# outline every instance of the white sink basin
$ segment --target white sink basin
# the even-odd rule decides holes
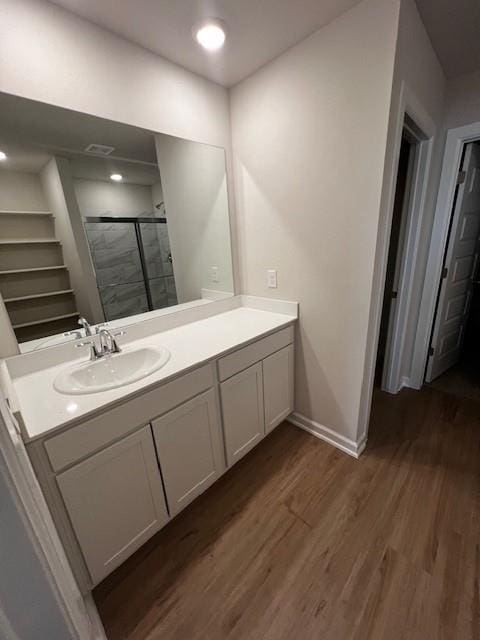
[[[62,394],[77,395],[95,393],[116,388],[133,383],[154,373],[166,364],[171,356],[169,350],[162,347],[146,346],[136,349],[125,348],[121,353],[107,356],[95,361],[76,365],[59,373],[53,383],[55,389]]]

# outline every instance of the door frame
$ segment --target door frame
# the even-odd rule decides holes
[[[414,150],[413,164],[408,187],[408,202],[405,212],[405,232],[403,244],[399,249],[402,254],[400,264],[400,270],[398,284],[398,294],[389,326],[384,367],[382,375],[382,390],[395,394],[399,392],[403,386],[407,386],[409,381],[402,375],[402,359],[408,324],[409,314],[415,275],[415,268],[418,252],[423,212],[427,191],[428,181],[432,152],[433,141],[409,113],[410,107],[406,105],[402,135],[405,129],[413,140]],[[407,117],[414,122],[412,127],[407,121]],[[398,160],[396,173],[398,174]],[[394,199],[396,194],[395,188]]]
[[[391,108],[391,125],[389,129],[381,201],[381,212],[375,257],[365,359],[363,380],[358,413],[357,446],[361,448],[367,440],[373,394],[376,362],[387,265],[399,158],[405,116],[408,115],[410,119],[424,134],[428,143],[428,153],[425,160],[424,179],[417,223],[419,231],[423,220],[423,211],[427,193],[433,149],[436,138],[437,130],[435,123],[414,93],[406,83],[402,80],[398,94],[398,99],[393,98]],[[419,238],[417,238],[414,260],[416,260]],[[411,274],[413,280],[415,269],[412,262]],[[409,384],[404,379],[403,384]]]
[[[452,214],[458,174],[464,145],[480,139],[480,121],[464,126],[450,129],[447,133],[439,187],[431,238],[425,278],[420,307],[419,318],[415,340],[412,368],[411,386],[419,390],[423,384],[434,320],[436,303],[440,286],[444,256],[447,247],[448,231]]]

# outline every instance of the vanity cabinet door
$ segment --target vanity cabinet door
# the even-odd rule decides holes
[[[129,556],[166,523],[168,519],[160,473],[158,468],[150,425],[112,445],[61,474],[56,478],[76,535],[94,584],[98,583]]]
[[[221,430],[218,417],[214,391],[210,390],[173,410],[152,422],[153,430],[170,513],[171,517],[175,515],[211,485],[225,469]]]
[[[270,432],[284,420],[294,409],[294,375],[293,371],[294,363],[294,354],[293,345],[289,345],[266,358],[263,362],[264,401],[265,409],[265,427],[266,433]]]
[[[262,372],[262,363],[260,362],[237,374],[221,383],[221,399],[223,416],[224,432],[228,466],[232,465],[245,455],[249,451],[262,439],[265,433]]]

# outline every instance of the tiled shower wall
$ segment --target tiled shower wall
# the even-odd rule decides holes
[[[146,287],[143,275],[134,224],[129,222],[85,222],[85,227],[97,278],[97,284],[106,319],[111,320],[148,311]],[[153,306],[156,309],[177,304],[177,299],[172,265],[169,260],[170,250],[167,223],[141,223],[140,227]]]

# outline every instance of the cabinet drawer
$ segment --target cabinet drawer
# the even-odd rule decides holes
[[[219,379],[222,381],[232,376],[265,358],[274,352],[292,343],[294,338],[294,330],[292,325],[257,341],[222,358],[218,362]]]
[[[57,471],[87,456],[147,423],[153,418],[167,412],[187,400],[213,386],[213,374],[211,365],[206,365],[169,383],[158,387],[96,416],[46,441],[45,448],[53,470]]]

